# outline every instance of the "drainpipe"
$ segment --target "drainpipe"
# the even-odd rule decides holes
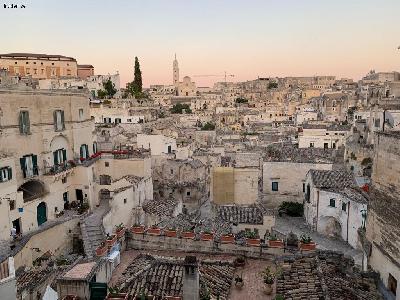
[[[349,221],[350,217],[350,202],[348,202],[347,211],[347,226],[346,230],[347,230],[346,238],[346,242],[348,243],[349,233],[349,223],[350,219]]]
[[[319,210],[319,189],[317,192],[317,209],[316,224],[316,230],[318,233],[318,226]]]

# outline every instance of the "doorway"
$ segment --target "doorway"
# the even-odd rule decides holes
[[[392,274],[389,273],[388,282],[388,290],[394,294],[396,297],[397,285],[397,281]]]
[[[77,201],[80,201],[78,202],[83,203],[83,193],[81,189],[76,189],[76,197]]]
[[[45,202],[41,202],[37,207],[37,217],[38,227],[47,221],[47,206]]]
[[[21,218],[19,218],[17,219],[13,221],[12,222],[13,229],[14,227],[16,230],[17,235],[21,233]]]

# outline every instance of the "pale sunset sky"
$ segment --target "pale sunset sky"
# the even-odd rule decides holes
[[[140,59],[144,84],[172,84],[172,63],[175,52],[178,58],[181,78],[186,75],[221,74],[225,72],[235,75],[234,81],[252,80],[258,77],[330,75],[359,79],[371,69],[378,71],[400,71],[400,28],[399,24],[400,0],[210,0],[63,0],[14,0],[0,2],[0,53],[25,52],[67,55],[76,58],[79,64],[94,64],[96,74],[120,73],[122,86],[133,79],[133,63],[135,55]],[[224,81],[222,77],[194,77],[198,86],[210,86],[216,81]],[[3,8],[4,3],[24,4],[27,8],[11,9]]]

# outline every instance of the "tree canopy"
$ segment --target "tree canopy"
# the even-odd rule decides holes
[[[215,129],[215,125],[212,123],[208,122],[202,126],[201,129],[201,130],[206,131],[216,130]]]
[[[192,113],[192,110],[191,110],[189,105],[187,104],[176,103],[171,109],[170,108],[171,113],[176,114],[182,114],[184,112],[188,113]]]

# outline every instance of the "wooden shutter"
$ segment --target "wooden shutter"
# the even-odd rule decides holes
[[[24,120],[26,128],[26,132],[24,133],[29,134],[30,132],[30,124],[29,113],[28,111],[24,111]]]
[[[57,127],[57,110],[56,110],[54,111],[53,112],[53,119],[54,125],[54,129],[56,132],[58,128]]]
[[[58,159],[58,151],[54,151],[53,154],[53,156],[54,160],[53,158],[54,164],[55,166],[59,164]]]
[[[64,116],[64,112],[62,109],[61,114],[62,131],[63,130],[65,129],[65,121]]]
[[[23,177],[26,178],[26,170],[25,161],[25,157],[21,157],[23,158],[20,158],[20,162],[22,173],[23,171]]]
[[[8,179],[11,180],[12,178],[12,169],[10,166],[8,169]]]
[[[23,113],[24,112],[20,111],[19,116],[19,129],[21,134],[25,133],[23,131]]]
[[[37,160],[37,155],[32,155],[33,172],[34,175],[38,175],[38,171]]]
[[[81,145],[80,148],[80,158],[84,158],[83,153],[83,149],[84,145]]]
[[[66,149],[62,149],[63,161],[66,162],[67,160],[67,156]]]

